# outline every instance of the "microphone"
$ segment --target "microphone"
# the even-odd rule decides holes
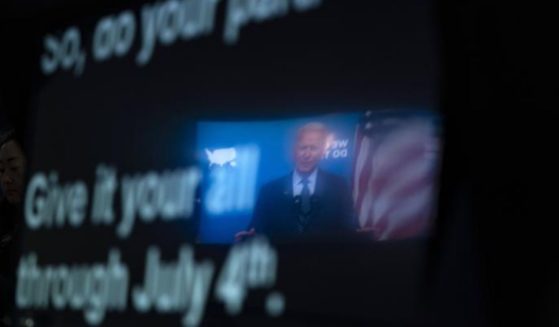
[[[301,213],[301,196],[299,195],[295,196],[293,196],[292,201],[293,199],[293,204],[299,213],[300,211]]]
[[[307,215],[311,215],[314,211],[318,210],[320,202],[318,197],[314,195],[310,195],[310,207],[308,211],[309,212],[304,212],[302,206],[302,197],[299,195],[295,196],[293,196],[293,204],[295,207],[298,213]]]

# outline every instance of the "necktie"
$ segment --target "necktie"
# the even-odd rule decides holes
[[[305,177],[300,181],[302,182],[303,186],[301,193],[301,211],[304,215],[308,215],[310,213],[311,207],[310,192],[309,185],[309,181],[307,177]]]

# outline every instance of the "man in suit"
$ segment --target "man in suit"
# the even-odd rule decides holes
[[[21,225],[22,225],[21,203],[23,199],[25,182],[26,159],[22,145],[21,138],[12,130],[5,134],[0,136],[0,187],[3,195],[0,199],[0,321],[6,321],[12,313],[15,288],[16,267],[20,252],[19,246]]]
[[[261,188],[254,211],[250,231],[239,232],[236,236],[237,241],[255,234],[263,234],[275,240],[283,240],[301,237],[331,237],[354,229],[351,194],[346,182],[342,177],[321,170],[318,166],[326,150],[328,132],[324,125],[319,123],[309,123],[299,129],[293,151],[294,165],[294,170],[287,175],[268,183]]]

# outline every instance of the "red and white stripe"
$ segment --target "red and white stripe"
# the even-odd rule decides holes
[[[360,227],[373,232],[374,238],[380,240],[399,239],[421,235],[426,232],[434,205],[435,182],[439,143],[433,132],[433,126],[430,121],[423,119],[408,119],[380,128],[384,122],[368,122],[356,131],[356,153],[354,166],[353,187],[354,204]],[[378,126],[379,132],[375,131]]]

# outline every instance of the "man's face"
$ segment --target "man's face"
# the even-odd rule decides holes
[[[325,134],[318,131],[307,131],[302,133],[296,143],[294,151],[295,163],[296,168],[299,173],[311,173],[317,166],[324,154],[326,142]]]
[[[9,141],[0,148],[0,185],[5,196],[9,203],[16,204],[21,202],[24,185],[25,163],[25,159],[21,149],[15,141]]]

